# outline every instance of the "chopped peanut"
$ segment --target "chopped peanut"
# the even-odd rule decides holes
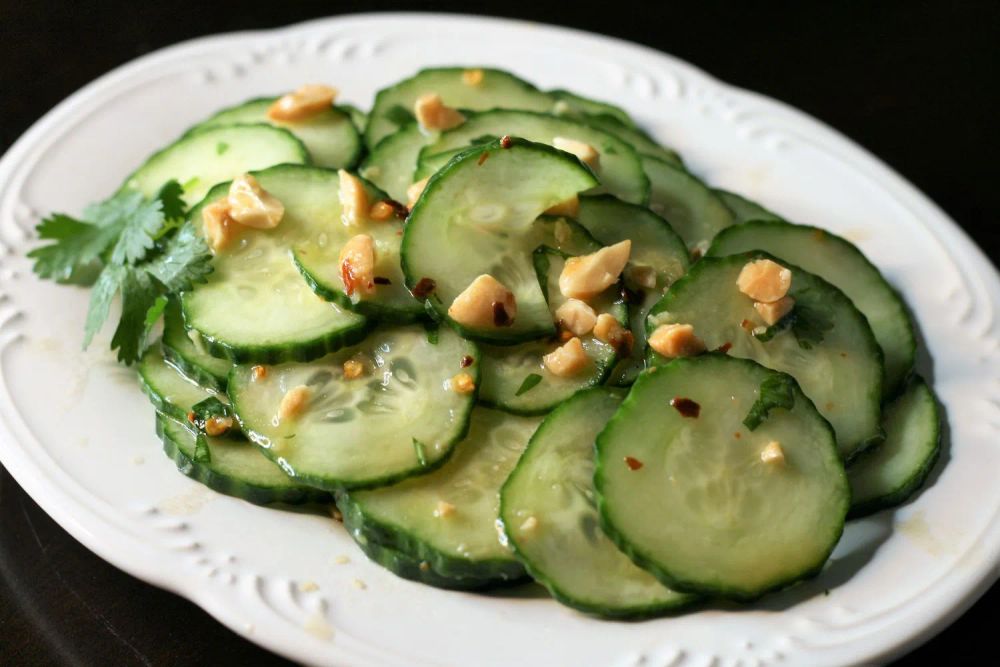
[[[563,327],[577,336],[583,336],[592,331],[597,321],[596,312],[586,303],[577,299],[569,299],[555,310],[556,319]]]
[[[455,514],[457,508],[452,504],[442,500],[439,500],[433,513],[436,518],[447,518]]]
[[[737,286],[742,293],[759,302],[770,303],[777,301],[786,295],[791,285],[792,275],[790,270],[768,259],[761,259],[749,262],[742,269],[737,280]]]
[[[628,260],[631,249],[631,240],[626,240],[614,245],[606,247],[592,254],[568,259],[559,278],[559,286],[562,294],[568,297],[586,300],[596,295],[616,282]]]
[[[545,214],[574,218],[579,214],[579,199],[577,195],[570,198],[552,206],[545,210]]]
[[[659,354],[668,358],[693,356],[704,352],[706,348],[704,342],[695,335],[692,325],[686,324],[667,324],[657,327],[648,340],[650,347]]]
[[[603,313],[598,317],[593,331],[596,338],[610,345],[622,356],[627,356],[631,351],[634,340],[632,332],[624,328],[615,317],[607,313]]]
[[[376,202],[372,205],[368,215],[372,220],[381,221],[389,220],[394,214],[395,210],[393,206],[387,202],[381,200]]]
[[[266,378],[268,373],[267,367],[262,365],[256,365],[251,368],[251,377],[252,381],[257,382],[262,380]]]
[[[573,337],[567,342],[542,358],[545,367],[553,374],[560,377],[569,377],[577,374],[589,364],[589,358],[586,353],[579,338]]]
[[[350,380],[356,379],[362,376],[365,371],[365,367],[363,363],[354,359],[349,359],[343,363],[343,375],[345,379]]]
[[[524,532],[534,532],[538,527],[539,523],[538,519],[534,516],[530,516],[520,525],[520,530]]]
[[[515,297],[509,289],[490,275],[484,274],[478,277],[460,294],[456,297],[448,310],[448,315],[456,322],[474,328],[491,328],[511,325],[516,317],[517,309]]]
[[[556,148],[574,155],[585,164],[593,169],[599,168],[599,153],[594,147],[587,143],[572,139],[561,137],[554,137],[551,144]]]
[[[375,245],[371,236],[364,234],[358,234],[350,239],[342,248],[339,254],[340,274],[347,295],[351,297],[357,294],[361,297],[370,295],[375,292],[374,270],[375,258]]]
[[[625,280],[638,287],[649,289],[655,289],[657,282],[657,273],[655,268],[647,265],[628,265],[624,271]]]
[[[554,229],[554,236],[558,245],[566,245],[572,238],[572,230],[569,225],[565,220],[560,219],[555,222]]]
[[[205,206],[202,210],[203,233],[207,244],[214,254],[225,249],[238,234],[237,224],[229,215],[229,203],[224,199]]]
[[[231,429],[234,425],[233,417],[229,416],[220,417],[214,416],[207,419],[205,425],[205,432],[208,436],[215,437],[222,435]]]
[[[412,184],[408,187],[406,192],[407,196],[407,208],[412,209],[420,197],[428,182],[430,177],[427,177]]]
[[[369,211],[368,197],[364,185],[360,179],[341,168],[338,172],[339,180],[339,198],[342,210],[341,219],[344,225],[350,227],[362,224],[367,218]]]
[[[770,441],[760,453],[760,460],[766,464],[780,465],[785,463],[785,456],[782,447],[778,441]]]
[[[331,107],[338,92],[335,88],[329,86],[316,84],[307,84],[290,93],[283,96],[274,102],[269,108],[267,114],[270,120],[292,122],[307,119]]]
[[[297,417],[304,411],[311,396],[311,389],[304,385],[300,385],[288,390],[283,397],[279,405],[278,414],[279,420],[283,420]]]
[[[768,326],[775,324],[788,314],[794,308],[795,300],[789,296],[784,296],[778,300],[770,303],[754,302],[754,308]]]
[[[452,391],[461,394],[467,394],[472,393],[475,389],[475,382],[472,376],[468,373],[459,373],[451,378],[449,381],[449,385]]]
[[[465,122],[465,117],[455,109],[445,105],[439,95],[432,93],[419,96],[416,101],[414,107],[414,114],[419,124],[425,129],[442,131],[451,129]]]
[[[280,223],[284,213],[284,206],[280,201],[261,187],[256,178],[249,174],[244,174],[232,181],[228,192],[229,216],[237,223],[257,229],[273,229]]]
[[[482,69],[475,68],[477,69],[468,69],[463,71],[462,78],[463,84],[470,86],[477,86],[483,83],[484,77],[484,73]]]

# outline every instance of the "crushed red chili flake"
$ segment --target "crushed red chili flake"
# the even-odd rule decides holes
[[[698,418],[700,414],[700,410],[701,406],[696,402],[688,398],[676,397],[670,400],[670,405],[676,409],[683,417],[690,418]]]
[[[690,256],[692,261],[698,261],[703,255],[703,250],[699,248],[695,248],[690,251]]]
[[[478,167],[479,166],[483,165],[486,160],[488,159],[489,155],[488,151],[483,151],[485,152],[482,152],[477,162]]]
[[[626,357],[630,355],[634,344],[634,334],[629,330],[622,330],[611,337],[609,342],[618,355],[622,357]]]
[[[374,283],[377,285],[390,285],[392,284],[390,279],[385,277],[379,276],[374,277]]]
[[[746,319],[743,319],[740,324],[741,328],[751,333],[754,327],[753,323]]]
[[[505,149],[510,148],[513,143],[511,139],[508,135],[503,135],[500,139],[500,146]]]
[[[389,199],[388,200],[384,200],[386,204],[390,205],[393,209],[394,213],[397,217],[401,219],[405,219],[409,213],[409,209],[403,204],[395,200]]]
[[[410,292],[416,299],[425,299],[434,291],[436,284],[434,280],[430,278],[425,277],[420,279]]]
[[[511,325],[513,321],[507,312],[503,303],[499,302],[493,302],[492,306],[493,312],[493,319],[494,325],[499,327]]]
[[[469,355],[464,355],[461,360],[461,367],[466,368],[470,366],[474,363],[474,358]]]
[[[188,421],[192,423],[194,423],[196,416],[194,412],[193,411],[189,411],[186,416]]]
[[[734,438],[738,440],[739,439],[741,439],[741,433],[739,432],[734,432]]]
[[[642,468],[644,464],[640,461],[630,456],[625,456],[624,461],[627,466],[630,470],[634,471],[638,470]]]
[[[717,351],[723,354],[727,354],[732,347],[732,342],[726,342],[718,348],[717,347]]]

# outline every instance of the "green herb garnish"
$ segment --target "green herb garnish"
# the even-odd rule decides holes
[[[794,396],[795,382],[790,376],[775,373],[767,377],[761,384],[758,397],[742,423],[752,432],[769,417],[770,411],[775,408],[793,409],[794,403]]]
[[[541,375],[532,373],[532,374],[527,375],[516,392],[515,391],[515,396],[520,396],[535,388],[543,379]]]

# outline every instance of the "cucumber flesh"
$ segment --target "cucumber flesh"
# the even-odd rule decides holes
[[[373,542],[400,552],[419,562],[425,562],[440,576],[478,581],[482,585],[518,580],[524,576],[523,567],[500,541],[495,524],[498,516],[499,490],[539,423],[540,418],[515,416],[478,406],[473,412],[468,436],[458,446],[451,459],[438,470],[388,487],[345,493],[337,498],[347,527],[358,542]]]
[[[651,183],[650,208],[668,220],[672,227],[685,241],[689,248],[704,251],[717,233],[735,222],[734,215],[711,189],[695,176],[657,157],[643,156],[643,164]]]
[[[208,398],[215,397],[224,402],[228,402],[226,395],[199,385],[189,379],[179,370],[166,361],[159,347],[154,344],[143,356],[138,365],[140,384],[158,412],[178,421],[186,422],[189,413],[194,405]]]
[[[903,393],[885,408],[883,419],[886,439],[875,448],[861,454],[847,470],[852,492],[851,518],[860,517],[882,509],[902,504],[922,486],[939,456],[941,433],[939,408],[933,392],[921,378],[915,377]]]
[[[407,188],[417,180],[414,176],[420,151],[431,139],[414,121],[382,139],[366,158],[359,170],[360,175],[377,185],[396,201],[407,203]]]
[[[686,276],[677,281],[653,308],[647,321],[647,334],[661,324],[689,323],[710,350],[730,344],[729,355],[752,359],[767,367],[787,373],[795,378],[823,416],[830,421],[837,435],[840,452],[847,459],[881,437],[880,408],[882,389],[882,355],[865,318],[842,292],[822,279],[780,259],[771,258],[792,271],[790,295],[797,303],[790,317],[799,317],[798,322],[782,329],[781,323],[771,330],[777,332],[768,340],[751,330],[765,328],[750,299],[739,291],[736,285],[738,275],[747,262],[770,256],[755,252],[721,258],[707,257],[695,264]],[[663,364],[663,358],[653,353],[654,363]]]
[[[616,118],[601,114],[589,114],[579,118],[585,123],[615,136],[631,145],[641,156],[649,156],[666,162],[680,169],[685,169],[681,156],[674,150],[660,145],[641,129],[625,125]]]
[[[175,180],[184,187],[183,200],[190,206],[199,201],[216,184],[233,179],[241,174],[279,164],[302,164],[310,162],[308,152],[300,140],[286,130],[263,124],[254,124],[210,128],[188,134],[153,155],[128,178],[123,187],[137,190],[147,197],[153,197],[169,180]]]
[[[476,85],[467,85],[462,78],[467,68],[445,67],[424,69],[412,77],[401,81],[379,91],[369,114],[365,137],[368,148],[373,149],[384,138],[413,120],[413,107],[418,97],[430,93],[437,93],[447,106],[475,111],[496,108],[507,108],[540,111],[548,111],[553,108],[555,100],[532,85],[507,72],[490,68],[481,68],[484,78]]]
[[[625,110],[615,105],[582,96],[567,90],[557,89],[547,93],[557,101],[552,112],[561,115],[569,115],[574,118],[587,115],[608,116],[621,124],[636,129],[636,124]]]
[[[435,288],[428,301],[440,317],[459,329],[465,336],[492,343],[509,344],[549,336],[556,330],[533,264],[533,252],[552,237],[535,222],[543,211],[597,184],[593,174],[573,156],[542,144],[516,139],[490,143],[458,156],[432,177],[411,212],[403,234],[402,265],[407,285],[411,290],[424,279],[432,280]],[[464,327],[447,316],[448,306],[481,274],[490,274],[515,294],[518,312],[511,326],[483,328]],[[556,238],[554,248],[576,255],[572,248],[561,247]]]
[[[464,369],[478,385],[478,355],[475,346],[444,327],[433,344],[421,325],[374,331],[362,343],[309,363],[289,363],[269,367],[264,378],[255,380],[252,367],[246,365],[233,368],[227,389],[245,434],[290,475],[308,485],[332,490],[385,484],[430,471],[448,457],[454,444],[464,436],[475,395],[451,390],[449,379],[463,371],[463,361],[473,360]],[[288,391],[301,385],[311,389],[303,412],[296,418],[278,419],[279,406]],[[346,379],[344,361],[359,360],[367,367],[363,377]]]
[[[357,162],[363,146],[360,135],[347,112],[336,107],[332,107],[308,118],[293,122],[275,121],[267,117],[268,108],[279,98],[269,97],[250,100],[218,112],[191,130],[198,131],[202,129],[240,124],[264,123],[286,129],[302,141],[311,158],[311,163],[317,166],[335,169],[353,167]],[[224,153],[229,147],[221,148]]]
[[[782,221],[781,217],[765,208],[761,205],[738,194],[720,189],[713,189],[714,194],[727,206],[734,215],[736,224],[759,220],[765,220]]]
[[[790,378],[755,363],[718,354],[678,360],[642,374],[619,409],[598,437],[595,482],[599,509],[607,534],[637,563],[675,590],[746,600],[818,573],[841,536],[850,500],[850,490],[830,426]],[[762,392],[762,385],[773,378],[786,383],[793,396],[792,409],[776,408],[751,432],[742,422]],[[697,418],[670,407],[670,397],[686,398],[701,406]],[[785,463],[765,463],[760,454],[772,442],[780,443]]]
[[[725,230],[713,241],[707,255],[726,255],[753,250],[762,250],[800,266],[832,283],[842,290],[866,317],[884,354],[885,366],[884,394],[889,399],[900,391],[913,368],[916,345],[914,329],[906,308],[898,293],[890,286],[875,266],[850,242],[825,230],[810,226],[774,220],[751,222]]]
[[[637,153],[629,144],[604,131],[571,119],[519,110],[496,109],[469,115],[462,125],[442,133],[439,138],[422,149],[415,179],[431,175],[447,162],[454,154],[484,140],[489,141],[502,135],[517,136],[528,140],[550,145],[557,136],[590,144],[600,154],[599,165],[595,170],[603,190],[634,203],[645,203],[649,195],[649,182]]]
[[[357,532],[354,536],[359,547],[369,559],[400,577],[439,588],[455,590],[478,590],[494,586],[497,582],[489,578],[461,576],[450,576],[441,574],[432,568],[429,561],[413,557],[403,552],[369,540],[364,534]],[[346,526],[354,526],[354,520],[351,510],[352,506],[345,504],[347,511],[343,512]]]
[[[641,617],[677,609],[694,601],[696,597],[669,590],[649,573],[639,568],[602,533],[595,503],[593,483],[595,438],[621,404],[624,391],[605,388],[592,388],[578,393],[557,408],[541,424],[501,490],[500,517],[505,535],[532,577],[547,588],[558,601],[579,610],[607,617]],[[538,523],[532,530],[524,527],[531,516]]]
[[[224,391],[232,363],[225,359],[214,357],[196,343],[200,338],[196,335],[190,337],[184,326],[182,314],[179,305],[176,301],[171,301],[165,310],[163,335],[161,341],[163,353],[168,362],[177,368],[195,383],[217,391]]]
[[[364,131],[367,125],[368,119],[367,113],[356,106],[351,104],[340,104],[335,105],[337,109],[347,114],[358,133],[359,137],[363,137]],[[362,144],[362,150],[365,148]]]

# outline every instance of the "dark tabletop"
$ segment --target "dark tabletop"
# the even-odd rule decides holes
[[[111,68],[154,49],[195,36],[233,30],[273,27],[329,14],[386,9],[476,11],[577,27],[639,42],[683,58],[726,81],[778,98],[827,122],[876,154],[927,194],[976,239],[995,264],[1000,256],[1000,227],[997,223],[998,135],[995,124],[1000,98],[1000,2],[924,2],[832,3],[823,9],[809,3],[687,2],[652,1],[630,8],[627,2],[577,3],[514,0],[500,3],[416,3],[406,7],[350,2],[282,2],[250,8],[253,3],[104,1],[99,3],[0,0],[0,150],[5,150],[29,125],[69,94]],[[134,665],[277,664],[284,662],[234,635],[189,602],[130,577],[93,555],[54,523],[0,467],[0,664]],[[1000,654],[990,628],[1000,608],[1000,588],[994,586],[959,620],[899,663],[993,663]]]

